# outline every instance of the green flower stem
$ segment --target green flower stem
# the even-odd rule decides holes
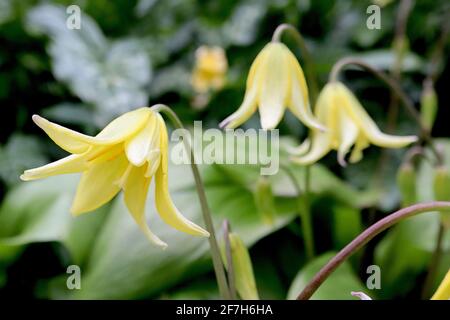
[[[291,181],[295,188],[299,198],[302,194],[304,198],[304,203],[297,202],[299,214],[301,219],[301,224],[306,254],[308,261],[310,261],[315,256],[313,230],[310,211],[309,197],[310,175],[310,166],[305,167],[305,186],[303,191],[294,175],[289,167],[282,165],[280,167],[287,175]]]
[[[404,208],[393,213],[380,220],[365,230],[339,252],[318,272],[297,297],[298,300],[308,300],[328,277],[334,271],[348,258],[377,235],[387,229],[399,222],[405,219],[416,215],[422,213],[433,211],[450,211],[450,202],[436,201],[435,202],[421,203]]]
[[[204,187],[194,156],[192,149],[188,141],[183,140],[186,149],[190,154],[191,169],[193,173],[200,202],[204,221],[207,230],[210,234],[209,241],[213,264],[214,269],[221,297],[225,299],[230,299],[231,297],[227,282],[219,247],[217,241],[210,210],[208,204]],[[154,111],[163,113],[166,115],[176,128],[184,129],[184,126],[174,111],[169,106],[158,104],[152,107]]]
[[[227,268],[228,282],[231,298],[233,300],[237,300],[236,286],[235,281],[235,276],[232,252],[230,241],[230,236],[231,228],[228,220],[225,220],[223,224],[223,234],[225,245],[225,254],[227,262]]]
[[[311,95],[311,99],[314,103],[318,94],[318,85],[317,76],[315,71],[312,57],[307,47],[304,39],[300,32],[293,26],[289,24],[280,24],[274,32],[272,39],[273,42],[281,42],[281,37],[285,31],[290,31],[293,36],[299,47],[303,57],[306,74]]]
[[[422,121],[420,113],[416,110],[413,103],[399,86],[396,81],[381,71],[374,68],[368,64],[358,59],[347,57],[335,63],[330,74],[329,81],[334,82],[338,80],[338,75],[346,66],[351,65],[357,66],[371,73],[387,84],[390,88],[398,97],[402,102],[404,106],[414,120],[419,126],[421,132],[420,137],[423,141],[427,143],[435,156],[437,163],[442,165],[443,161],[442,156],[434,144],[431,134]]]

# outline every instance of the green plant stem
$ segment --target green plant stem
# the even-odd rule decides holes
[[[200,201],[203,218],[206,228],[210,235],[208,239],[209,241],[213,265],[221,297],[225,299],[230,299],[231,297],[227,282],[219,247],[217,241],[211,214],[207,200],[204,187],[195,159],[194,154],[190,145],[184,138],[183,142],[186,149],[190,155],[190,161],[191,167],[195,181],[198,195]],[[174,111],[169,106],[158,104],[152,107],[152,110],[163,113],[166,115],[176,128],[184,129],[184,126]]]
[[[450,211],[450,202],[436,201],[434,202],[422,203],[413,205],[397,211],[380,220],[365,230],[339,252],[318,272],[297,297],[298,300],[308,300],[328,277],[335,270],[348,258],[366,244],[377,235],[390,227],[403,220],[421,213],[433,211]]]
[[[342,71],[344,67],[351,65],[357,66],[368,71],[377,77],[390,87],[390,88],[398,97],[402,102],[403,105],[414,120],[419,125],[420,131],[420,137],[424,142],[428,144],[434,155],[438,164],[443,164],[442,154],[437,149],[434,143],[430,132],[423,123],[419,112],[414,108],[414,104],[397,84],[395,80],[390,77],[383,72],[374,68],[361,60],[350,57],[346,57],[335,63],[330,74],[329,81],[334,83],[338,78],[338,74]]]
[[[310,89],[311,99],[314,103],[317,98],[318,92],[318,85],[317,76],[315,71],[312,57],[307,47],[304,39],[300,32],[293,26],[289,24],[280,24],[274,32],[272,39],[273,42],[281,42],[281,38],[284,32],[287,31],[291,32],[301,51],[304,62],[306,72],[306,76],[308,81],[308,85]]]
[[[423,300],[429,297],[437,272],[441,259],[443,251],[443,248],[442,248],[445,230],[444,224],[440,223],[438,232],[437,236],[435,249],[433,253],[427,275],[424,284],[421,295]]]
[[[310,170],[310,166],[305,167],[305,187],[303,192],[296,178],[290,169],[290,168],[284,165],[279,166],[287,175],[291,181],[295,188],[299,198],[302,194],[305,202],[301,203],[298,199],[298,209],[301,220],[302,234],[303,232],[305,250],[308,262],[315,256],[313,230],[310,211],[309,198]]]
[[[230,236],[231,228],[228,220],[225,220],[223,226],[223,234],[225,245],[225,254],[227,262],[227,269],[228,281],[229,289],[232,301],[233,300],[237,300],[236,286],[235,281],[235,276],[232,252],[230,240]]]

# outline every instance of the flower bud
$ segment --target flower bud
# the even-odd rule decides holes
[[[425,126],[428,130],[431,130],[434,124],[436,118],[437,112],[437,96],[433,86],[426,83],[421,97],[421,115],[422,121]]]
[[[260,213],[263,221],[268,224],[273,224],[276,212],[275,201],[270,183],[268,179],[262,176],[258,181],[256,187],[255,194],[254,192],[255,203],[259,213]]]
[[[442,166],[437,166],[434,171],[434,192],[435,200],[440,201],[450,201],[450,175],[449,171],[446,167]],[[450,228],[450,212],[444,212],[444,210],[441,214],[442,223],[447,227],[445,228]]]
[[[414,168],[412,164],[408,162],[402,164],[397,173],[397,184],[401,194],[402,198],[402,205],[406,207],[413,204],[417,202],[416,181],[416,174]]]

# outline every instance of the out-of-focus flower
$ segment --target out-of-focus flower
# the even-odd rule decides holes
[[[438,201],[450,201],[450,173],[448,169],[445,165],[441,165],[434,168],[434,178],[433,185],[434,195],[434,199]],[[446,211],[441,211],[441,221],[444,226],[448,229],[450,229],[450,212]]]
[[[26,170],[20,179],[26,181],[44,178],[55,175],[81,172],[82,174],[71,210],[74,215],[79,215],[93,210],[110,201],[120,190],[124,190],[124,197],[126,205],[132,216],[148,238],[156,244],[163,247],[168,246],[150,230],[145,220],[145,206],[149,185],[153,176],[155,176],[155,201],[157,210],[163,220],[177,230],[198,236],[209,236],[208,232],[185,218],[177,209],[171,200],[168,189],[168,135],[164,121],[160,114],[145,107],[124,114],[113,121],[94,137],[82,134],[51,122],[37,115],[33,115],[33,120],[61,148],[73,154],[62,159],[38,168]]]
[[[361,300],[373,300],[372,298],[363,292],[357,292],[353,291],[352,290],[351,295],[360,299]]]
[[[315,114],[320,121],[325,124],[327,131],[312,130],[311,137],[307,140],[294,151],[293,161],[304,165],[311,164],[317,161],[325,155],[331,150],[337,150],[339,163],[344,166],[346,163],[345,158],[350,149],[354,146],[349,160],[353,163],[359,161],[362,157],[362,150],[369,146],[370,143],[381,147],[392,148],[400,148],[417,141],[417,136],[395,136],[382,133],[354,95],[345,85],[339,82],[330,82],[323,89],[319,95],[315,110]]]
[[[228,67],[227,59],[224,50],[220,47],[215,46],[215,47],[202,46],[197,49],[195,57],[196,58],[195,65],[192,75],[191,82],[194,90],[200,93],[205,93],[211,90],[219,90],[224,86]]]
[[[446,275],[436,291],[432,297],[431,300],[450,300],[450,269],[449,269]]]
[[[271,42],[265,46],[256,58],[251,67],[248,75],[244,100],[238,110],[221,122],[220,127],[233,128],[237,127],[249,119],[259,106],[261,127],[265,129],[274,129],[279,123],[284,114],[286,107],[302,122],[308,127],[323,130],[323,126],[314,117],[311,111],[309,102],[307,86],[302,69],[298,61],[294,55],[284,44],[277,42]]]

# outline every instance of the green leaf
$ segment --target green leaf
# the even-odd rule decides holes
[[[367,291],[367,289],[356,275],[348,262],[345,262],[335,270],[325,281],[313,295],[310,299],[317,300],[343,300],[356,299],[351,296],[351,291]],[[318,257],[303,267],[299,272],[292,283],[288,293],[288,299],[295,299],[313,277],[336,253],[330,252]]]

